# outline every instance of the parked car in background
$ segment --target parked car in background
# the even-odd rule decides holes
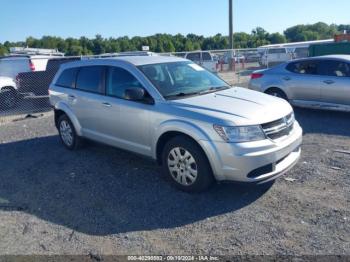
[[[36,55],[32,56],[28,55],[15,55],[11,56],[0,57],[0,76],[5,77],[9,77],[13,79],[19,74],[17,73],[26,72],[45,71],[46,69],[47,63],[51,56],[46,56]]]
[[[307,47],[296,47],[295,49],[294,47],[293,54],[293,59],[298,59],[305,58],[309,57],[309,48]]]
[[[217,60],[216,62],[212,54],[208,51],[196,51],[194,52],[187,52],[184,57],[185,58],[194,62],[200,65],[206,69],[212,72],[216,72],[217,68],[216,70]]]
[[[214,181],[232,181],[262,183],[274,180],[292,168],[297,162],[301,154],[302,131],[294,116],[291,106],[284,100],[242,88],[232,88],[220,78],[192,62],[181,58],[157,56],[151,57],[134,57],[88,60],[63,64],[49,88],[51,104],[54,108],[56,125],[63,144],[69,149],[78,149],[83,137],[134,152],[152,158],[163,166],[163,171],[179,189],[190,192],[206,190]]]
[[[10,56],[0,57],[0,107],[6,108],[6,109],[15,107],[19,97],[18,88],[16,84],[16,77],[19,73],[26,72],[34,72],[45,71],[48,60],[53,56],[29,55],[14,55]]]
[[[270,69],[256,71],[252,74],[249,86],[250,89],[262,92],[286,99],[293,105],[298,106],[314,108],[335,110],[350,111],[350,55],[335,55],[331,56],[324,56],[291,61]]]
[[[48,60],[46,69],[45,71],[29,72],[19,73],[16,78],[16,83],[17,89],[19,94],[32,97],[48,96],[48,92],[49,86],[57,72],[62,64],[74,61],[81,60],[77,57],[67,58],[61,57],[63,58],[53,58]]]
[[[253,63],[253,62],[257,63],[257,62],[261,61],[261,55],[257,52],[248,52],[244,54],[245,60],[245,62]]]
[[[263,66],[268,67],[272,67],[281,63],[283,63],[292,59],[293,58],[291,53],[289,52],[288,52],[287,48],[267,48],[263,51],[260,63]]]

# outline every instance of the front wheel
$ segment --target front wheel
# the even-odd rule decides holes
[[[164,172],[175,186],[181,190],[187,192],[201,192],[206,190],[213,184],[214,180],[211,167],[205,154],[198,144],[189,138],[182,136],[177,136],[170,140],[166,145],[163,151],[162,158],[163,168]]]

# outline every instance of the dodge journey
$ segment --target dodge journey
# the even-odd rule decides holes
[[[226,181],[264,183],[274,180],[288,171],[296,164],[301,154],[302,130],[295,118],[292,107],[285,100],[243,88],[232,87],[215,75],[189,60],[175,57],[151,56],[131,56],[118,58],[85,60],[65,64],[60,68],[49,89],[51,103],[55,111],[55,122],[63,145],[71,150],[77,149],[85,139],[93,140],[152,158],[162,166],[164,173],[175,186],[184,191],[191,192],[203,191],[216,181]]]

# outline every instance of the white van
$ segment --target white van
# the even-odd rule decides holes
[[[260,63],[262,66],[269,67],[288,61],[292,59],[292,54],[286,49],[288,48],[266,48],[263,52],[263,54]]]
[[[186,52],[186,53],[184,57],[185,58],[192,61],[208,70],[212,72],[216,72],[216,65],[217,63],[210,52],[206,51],[195,51],[193,52]]]

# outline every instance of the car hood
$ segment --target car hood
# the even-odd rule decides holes
[[[293,109],[287,101],[262,93],[243,88],[235,87],[226,90],[199,96],[190,97],[178,100],[174,100],[170,102],[171,106],[189,113],[193,113],[192,116],[202,118],[203,121],[209,117],[210,121],[214,121],[218,124],[227,125],[253,125],[267,123],[281,118],[291,113]]]

